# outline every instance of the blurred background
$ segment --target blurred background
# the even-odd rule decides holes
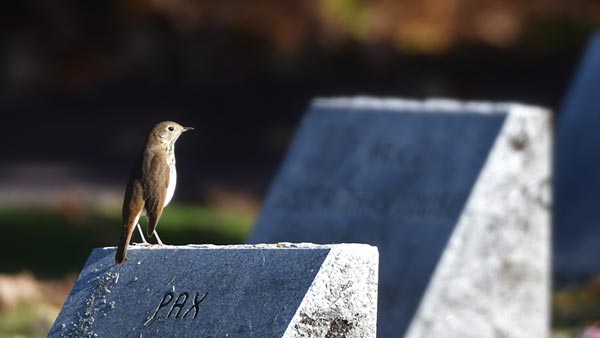
[[[588,38],[600,24],[599,1],[543,0],[518,1],[498,0],[322,0],[278,1],[124,0],[120,1],[24,0],[5,3],[0,14],[0,145],[0,300],[0,337],[45,337],[92,247],[115,246],[120,227],[120,206],[131,165],[152,125],[164,119],[174,120],[197,129],[181,138],[177,145],[179,181],[175,197],[161,221],[161,237],[169,244],[208,243],[222,244],[243,242],[307,104],[314,96],[365,95],[421,98],[440,96],[460,99],[514,101],[545,106],[558,111]],[[553,292],[553,337],[573,337],[600,318],[600,278],[591,278],[575,283],[556,283]]]

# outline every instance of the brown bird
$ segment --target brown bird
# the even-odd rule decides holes
[[[159,245],[163,245],[156,229],[164,207],[169,203],[173,196],[176,185],[176,165],[174,148],[176,141],[182,133],[194,129],[190,127],[184,127],[175,122],[165,121],[156,125],[150,133],[144,148],[138,157],[132,170],[125,194],[122,212],[123,224],[120,238],[115,257],[116,264],[120,264],[124,262],[127,252],[128,245],[131,239],[134,227],[138,228],[144,244],[149,244],[144,237],[138,221],[144,210],[148,222],[147,233],[150,238],[154,234]]]

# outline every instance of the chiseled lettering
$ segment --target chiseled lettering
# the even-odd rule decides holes
[[[200,303],[206,298],[207,294],[206,292],[201,298],[197,298],[199,297],[199,293],[197,291],[196,294],[194,298],[193,305],[184,313],[183,318],[185,319],[186,316],[193,310],[194,310],[194,315],[193,317],[195,320],[198,314],[199,308]]]
[[[156,310],[154,314],[150,317],[151,319],[156,317],[161,308],[165,307],[167,305],[172,301],[174,297],[174,293],[169,291],[169,292],[166,293],[163,298]]]
[[[175,308],[178,308],[178,311],[174,318],[178,318],[178,317],[187,300],[189,296],[189,292],[183,292],[178,296],[167,315],[166,318],[169,318],[171,314]],[[182,302],[180,304],[180,300],[183,296],[184,297]]]

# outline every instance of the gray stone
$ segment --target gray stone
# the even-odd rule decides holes
[[[114,263],[115,248],[94,249],[88,260],[50,332],[49,337],[288,337],[375,337],[376,317],[378,252],[376,247],[358,244],[323,245],[282,243],[269,245],[214,246],[210,245],[147,247],[131,247],[126,264],[117,267]]]
[[[600,206],[600,99],[597,92],[600,87],[600,33],[596,33],[590,42],[564,102],[557,125],[556,145],[555,214],[555,238],[554,242],[555,252],[554,260],[555,272],[558,282],[581,280],[600,274],[600,214],[597,210]]]
[[[307,241],[320,243],[343,242],[364,242],[378,246],[381,254],[378,330],[379,337],[548,337],[549,285],[549,229],[551,134],[550,113],[544,109],[516,104],[495,104],[442,100],[414,101],[391,99],[353,98],[349,99],[316,99],[305,117],[285,160],[269,191],[250,242]]]

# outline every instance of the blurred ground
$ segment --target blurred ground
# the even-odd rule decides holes
[[[600,319],[600,276],[590,282],[582,288],[578,288],[566,289],[554,292],[552,313],[554,326],[556,331],[568,332],[581,334],[583,322],[588,326],[596,326],[600,328],[598,317]]]
[[[45,337],[49,329],[59,312],[63,302],[75,281],[77,275],[70,275],[61,280],[50,281],[40,281],[27,272],[14,275],[0,274],[0,337]]]

